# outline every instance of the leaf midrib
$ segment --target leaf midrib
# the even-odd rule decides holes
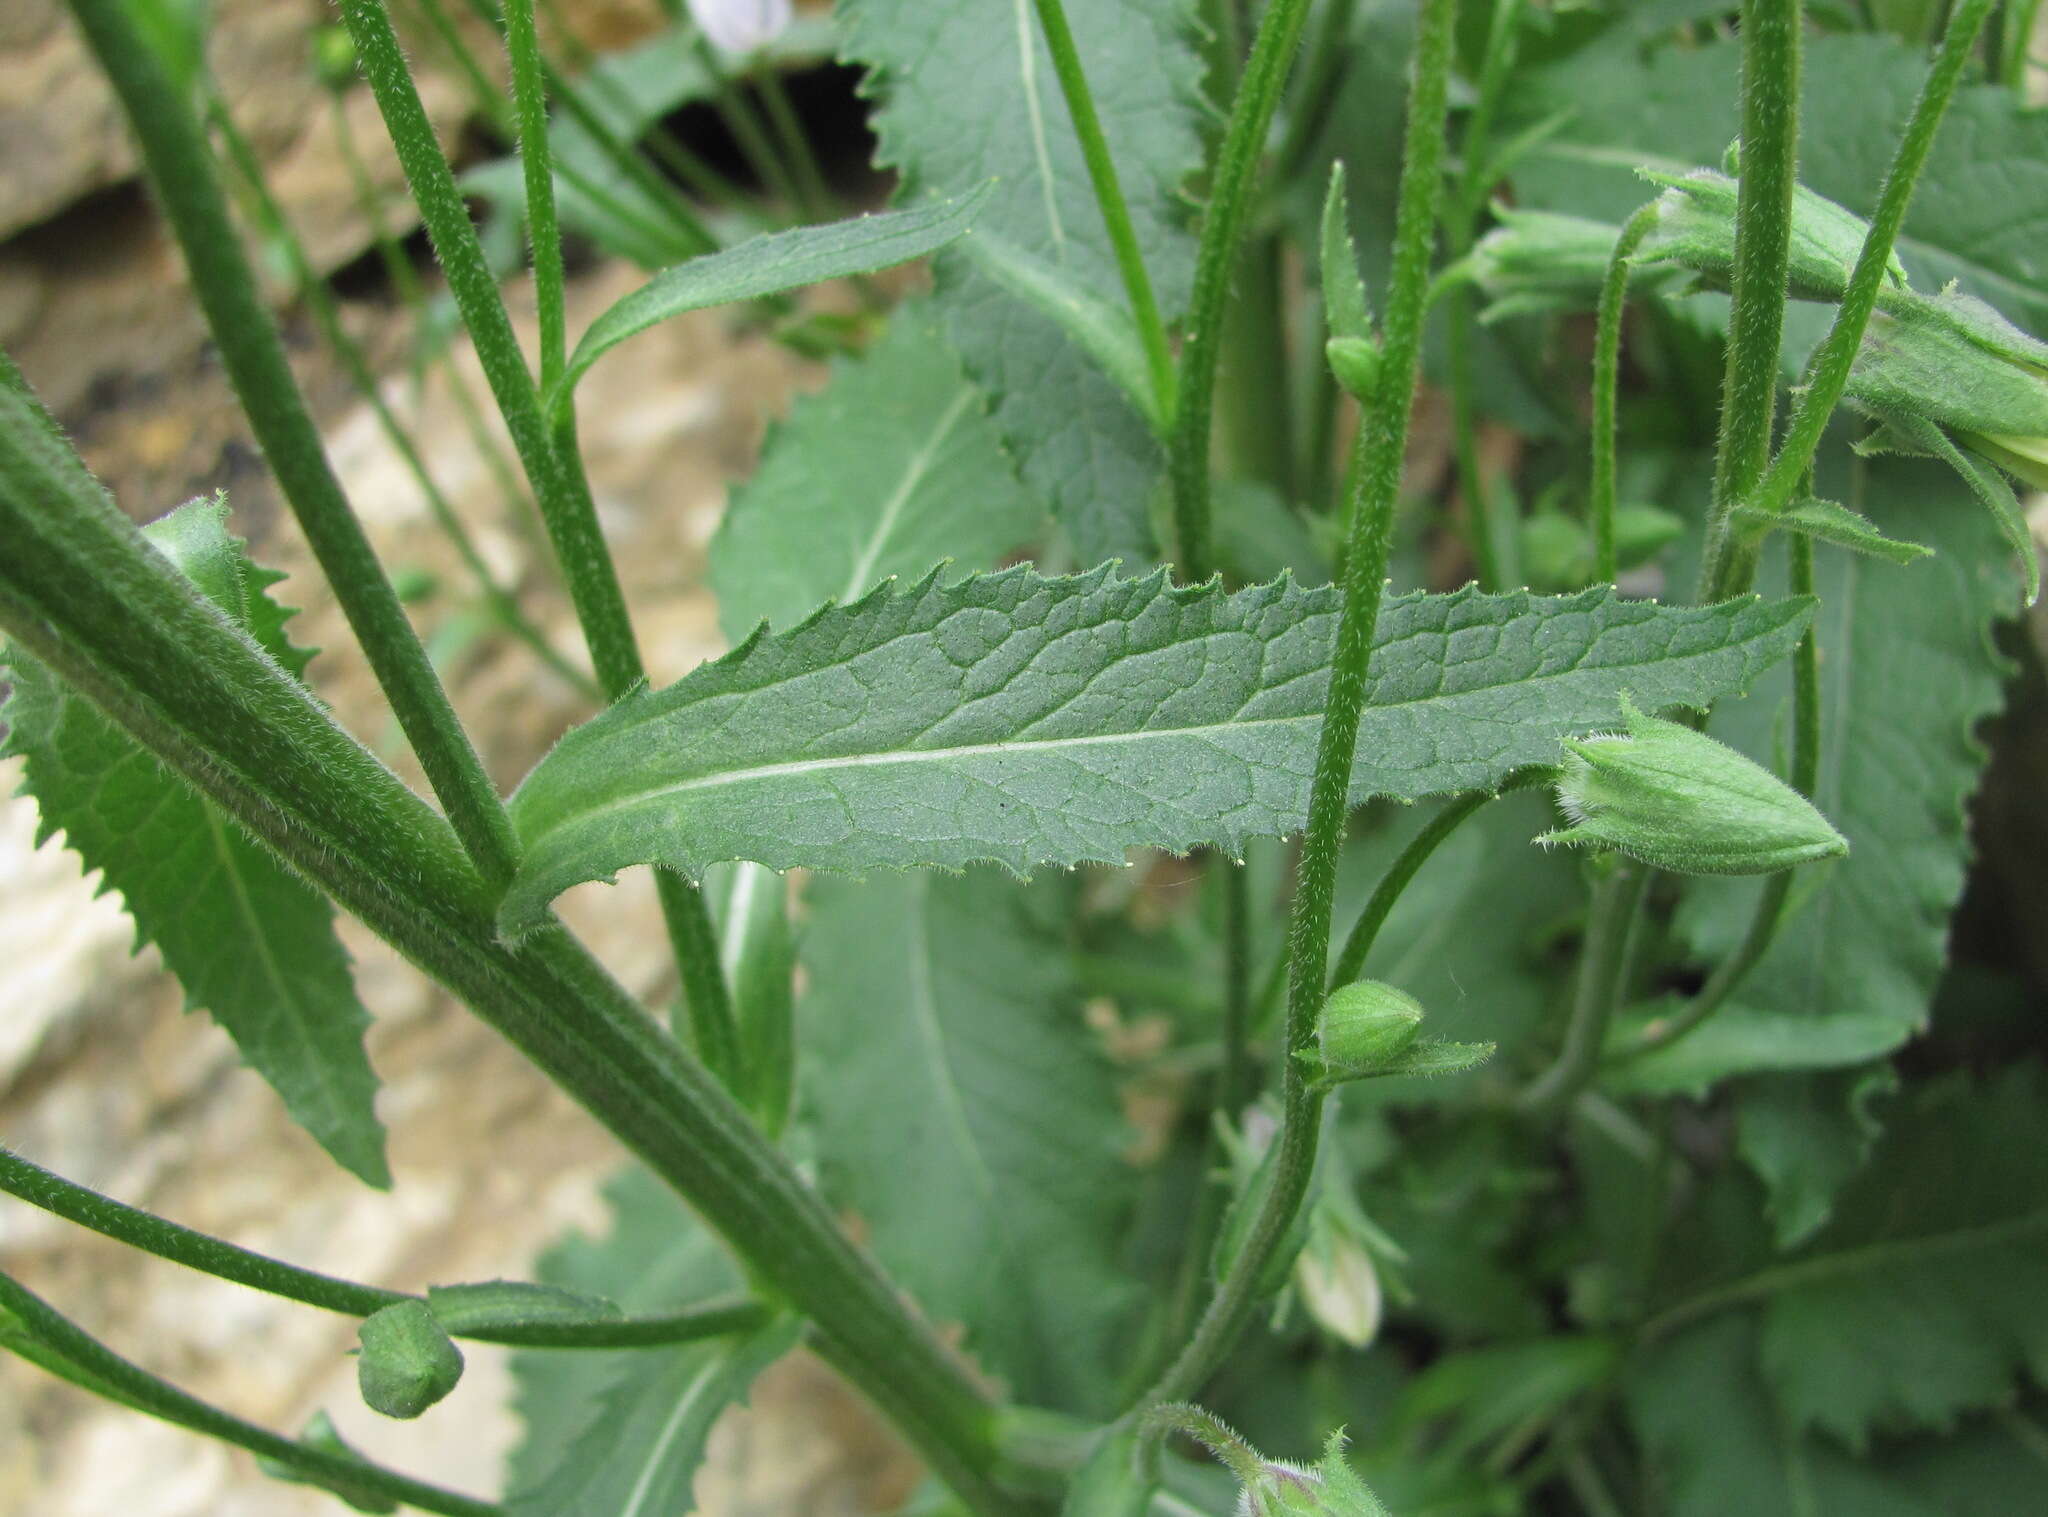
[[[1191,726],[1143,728],[1122,732],[1039,739],[1018,739],[926,749],[903,749],[751,765],[654,785],[578,810],[573,820],[581,823],[674,795],[802,774],[997,756],[1012,752],[1067,750],[1142,742],[1165,738],[1202,739],[1218,733],[1244,733],[1262,728],[1321,723],[1322,710],[1288,716],[1212,722]],[[1426,711],[1434,706],[1512,688],[1527,689],[1585,673],[1583,663],[1556,672],[1433,694],[1383,702],[1369,700],[1364,715],[1397,710]],[[1690,656],[1706,656],[1740,647],[1734,640]],[[673,713],[663,711],[644,720],[658,722]],[[765,684],[746,694],[756,694],[776,687]],[[1653,664],[1669,660],[1649,659],[1638,663]]]

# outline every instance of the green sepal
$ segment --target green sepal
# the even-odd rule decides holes
[[[339,1478],[314,1476],[301,1469],[264,1456],[257,1456],[257,1466],[266,1475],[283,1482],[313,1486],[327,1491],[352,1509],[360,1512],[384,1514],[398,1511],[398,1504],[394,1498],[361,1489]],[[360,1460],[360,1453],[343,1439],[326,1412],[322,1410],[315,1413],[299,1436],[298,1442],[323,1453]]]
[[[357,1332],[361,1347],[358,1363],[358,1384],[365,1404],[384,1415],[400,1419],[417,1418],[453,1391],[463,1372],[464,1358],[427,1302],[409,1299],[389,1305],[362,1321]]]
[[[621,1320],[625,1314],[620,1306],[602,1297],[539,1283],[500,1280],[487,1282],[428,1287],[426,1300],[434,1316],[448,1334],[483,1333],[541,1325],[568,1325]]]
[[[2025,576],[2025,603],[2031,606],[2040,596],[2041,581],[2038,555],[2023,509],[2005,476],[1997,469],[1970,456],[1937,423],[1916,412],[1898,410],[1877,413],[1885,426],[1875,448],[1866,443],[1864,451],[1876,451],[1886,446],[1943,460],[1957,473],[1989,513],[2020,564]]]
[[[1932,554],[1933,550],[1921,544],[1888,537],[1868,518],[1834,502],[1813,498],[1798,501],[1779,515],[1740,505],[1733,512],[1737,522],[1762,534],[1780,528],[1902,566]]]
[[[1349,338],[1373,345],[1374,331],[1368,295],[1359,271],[1355,246],[1351,238],[1345,166],[1341,160],[1333,162],[1321,219],[1320,238],[1320,272],[1325,324],[1331,339]]]

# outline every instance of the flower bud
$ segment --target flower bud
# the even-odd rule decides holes
[[[1706,286],[1726,291],[1732,282],[1739,181],[1727,174],[1701,168],[1677,177],[1644,169],[1641,177],[1666,188],[1659,198],[1657,224],[1636,257],[1644,264],[1674,263],[1699,275]],[[1869,227],[1852,213],[1801,185],[1795,188],[1788,251],[1788,291],[1794,298],[1838,302],[1844,295]],[[1907,281],[1903,267],[1894,255],[1887,270],[1891,284],[1902,289]]]
[[[366,1404],[386,1416],[405,1419],[418,1417],[453,1390],[463,1371],[464,1359],[426,1302],[407,1299],[380,1310],[362,1322],[358,1332],[361,1348],[358,1369],[359,1388]]]
[[[1334,375],[1343,389],[1355,399],[1370,401],[1380,367],[1381,354],[1377,345],[1365,337],[1336,336],[1326,342],[1326,358]]]
[[[1402,1054],[1417,1038],[1423,1015],[1421,1005],[1405,992],[1379,981],[1359,981],[1337,988],[1326,1001],[1318,1019],[1317,1038],[1323,1067],[1335,1076],[1354,1078],[1378,1072]]]
[[[339,94],[349,89],[357,80],[357,54],[352,37],[343,25],[329,24],[316,29],[312,41],[312,58],[315,73],[324,87]]]
[[[772,41],[788,27],[792,19],[792,0],[688,0],[691,15],[710,41],[725,53],[742,55],[750,54]]]
[[[1556,789],[1558,802],[1574,826],[1539,837],[1538,842],[1584,844],[1614,849],[1644,863],[1674,872],[1719,875],[1767,874],[1808,861],[1847,853],[1848,842],[1798,793],[1744,755],[1685,726],[1641,714],[1624,701],[1625,731],[1565,741],[1567,753]]]
[[[1238,1510],[1241,1517],[1388,1517],[1387,1510],[1351,1470],[1343,1454],[1345,1440],[1341,1431],[1332,1434],[1325,1446],[1324,1456],[1316,1465],[1306,1468],[1280,1461],[1263,1461],[1256,1476],[1242,1488]]]
[[[1486,234],[1459,267],[1462,274],[1476,281],[1490,298],[1481,320],[1490,323],[1515,315],[1557,311],[1593,310],[1597,305],[1620,228],[1570,215],[1516,210],[1503,206],[1494,210],[1500,224]],[[1675,284],[1681,273],[1676,268],[1645,264],[1638,259],[1631,268],[1630,290],[1643,293]]]
[[[1308,1241],[1295,1263],[1294,1281],[1305,1309],[1320,1326],[1354,1349],[1366,1349],[1377,1336],[1383,1311],[1383,1293],[1372,1253],[1333,1207],[1319,1203],[1313,1213]]]

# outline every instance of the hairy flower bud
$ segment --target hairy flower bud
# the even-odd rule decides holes
[[[1643,178],[1665,187],[1658,201],[1657,223],[1637,257],[1642,264],[1672,263],[1695,272],[1706,286],[1726,291],[1733,277],[1738,180],[1727,174],[1702,168],[1677,176],[1639,169]],[[1795,188],[1788,251],[1788,293],[1799,299],[1830,301],[1841,300],[1869,229],[1865,221],[1801,185]],[[1895,255],[1887,268],[1890,284],[1903,289],[1907,274]]]
[[[1341,387],[1353,397],[1362,401],[1370,401],[1379,370],[1381,354],[1377,345],[1368,338],[1336,335],[1326,341],[1326,358]]]
[[[1415,1042],[1423,1017],[1422,1007],[1411,995],[1380,981],[1360,981],[1337,988],[1326,1001],[1318,1019],[1317,1038],[1323,1066],[1333,1074],[1355,1077],[1378,1072]]]
[[[1308,1241],[1295,1263],[1294,1284],[1309,1315],[1336,1338],[1356,1349],[1366,1349],[1379,1333],[1384,1298],[1372,1253],[1334,1207],[1319,1203],[1313,1211]]]
[[[1495,211],[1499,224],[1485,235],[1459,267],[1461,273],[1475,281],[1490,299],[1481,319],[1489,324],[1510,316],[1553,311],[1592,310],[1597,304],[1620,228],[1575,216],[1499,207]],[[1630,290],[1639,294],[1675,284],[1681,275],[1677,268],[1643,264],[1639,259],[1631,270]]]
[[[407,1300],[386,1307],[362,1321],[357,1333],[362,1347],[357,1370],[360,1390],[366,1405],[388,1417],[416,1419],[452,1391],[462,1375],[465,1360],[425,1301]]]
[[[748,54],[772,42],[792,21],[792,0],[689,0],[689,12],[710,41],[727,53]]]
[[[1848,843],[1806,799],[1746,756],[1685,726],[1643,715],[1624,701],[1625,731],[1566,741],[1567,754],[1557,786],[1557,800],[1574,826],[1539,837],[1538,842],[1583,844],[1615,849],[1644,863],[1674,872],[1719,875],[1763,874],[1848,851]]]

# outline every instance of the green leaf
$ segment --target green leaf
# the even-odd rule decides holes
[[[1850,1011],[1816,1019],[1805,1007],[1766,1008],[1732,1001],[1680,1040],[1615,1066],[1602,1077],[1602,1087],[1614,1092],[1648,1096],[1685,1095],[1700,1099],[1729,1077],[1747,1074],[1832,1069],[1864,1062],[1878,1049],[1898,1041],[1898,1024],[1881,1010]],[[1610,1051],[1626,1049],[1646,1031],[1670,1020],[1683,1006],[1675,999],[1654,1003],[1617,1019],[1607,1041]]]
[[[787,630],[828,601],[850,602],[891,576],[918,577],[950,559],[964,572],[988,568],[1038,530],[1043,514],[1018,486],[979,392],[966,381],[926,302],[900,306],[881,341],[860,361],[839,363],[823,392],[797,400],[789,420],[771,433],[755,476],[737,488],[710,547],[710,574],[724,631],[736,643],[765,620]]]
[[[735,1289],[742,1281],[714,1237],[664,1184],[636,1165],[621,1172],[606,1188],[614,1222],[602,1239],[572,1234],[542,1255],[536,1271],[543,1283],[587,1299],[601,1297],[637,1314],[673,1311]],[[516,1506],[523,1498],[531,1510],[544,1511],[532,1493],[579,1490],[603,1460],[590,1440],[607,1438],[603,1423],[612,1405],[630,1417],[639,1376],[663,1382],[685,1358],[701,1365],[723,1345],[711,1341],[676,1350],[560,1351],[519,1352],[512,1358],[517,1410],[526,1426],[526,1436],[510,1458],[508,1483]],[[659,1511],[688,1510],[685,1503]]]
[[[1238,592],[1111,578],[1105,570],[1048,580],[1021,567],[943,587],[935,578],[822,612],[791,633],[763,635],[662,691],[636,693],[571,734],[529,775],[511,804],[526,858],[500,913],[504,931],[529,931],[559,891],[637,863],[661,863],[695,876],[723,858],[845,871],[1000,862],[1014,869],[1120,859],[1131,846],[1240,848],[1247,837],[1288,833],[1302,825],[1338,607],[1335,588],[1303,589],[1284,579]],[[1703,703],[1740,689],[1795,642],[1808,608],[1799,601],[1677,608],[1620,599],[1605,587],[1566,598],[1460,593],[1391,597],[1383,610],[1351,794],[1409,798],[1495,785],[1513,768],[1558,758],[1560,737],[1614,720],[1624,690],[1646,708]]]
[[[1124,304],[1112,251],[1064,100],[1028,0],[992,7],[983,0],[852,0],[835,8],[842,28],[842,57],[870,68],[867,90],[877,98],[878,163],[898,170],[904,197],[958,192],[994,174],[999,189],[977,226],[1111,307]],[[969,373],[994,399],[996,424],[1016,454],[1026,485],[1051,504],[1085,566],[1116,557],[1137,568],[1154,560],[1148,503],[1163,470],[1161,452],[1140,412],[1061,326],[955,252],[937,259],[937,303]],[[1200,63],[1191,0],[1069,0],[1065,7],[1099,112],[1112,127],[1119,176],[1165,319],[1172,322],[1185,306],[1195,250],[1181,187],[1201,163]]]
[[[573,1443],[573,1452],[543,1484],[515,1489],[505,1504],[508,1517],[664,1517],[697,1510],[691,1494],[713,1424],[727,1408],[742,1401],[759,1373],[796,1344],[801,1324],[788,1317],[741,1339],[695,1344],[673,1350],[640,1350],[624,1357]]]
[[[382,1130],[373,1110],[376,1083],[361,1044],[368,1018],[355,993],[347,954],[334,934],[330,904],[99,713],[31,659],[9,650],[14,691],[3,712],[9,731],[1,752],[26,759],[25,792],[35,796],[41,817],[40,841],[61,830],[74,851],[122,896],[142,942],[154,942],[184,989],[188,1008],[205,1007],[234,1041],[243,1058],[281,1094],[291,1115],[341,1164],[373,1187],[389,1185]],[[224,503],[192,501],[148,530],[156,546],[289,671],[300,672],[308,655],[290,647],[281,634],[286,616],[262,591],[281,576],[251,566],[226,530]]]
[[[1887,537],[1863,516],[1829,500],[1809,499],[1796,503],[1781,514],[1767,513],[1748,506],[1737,506],[1735,514],[1742,522],[1755,526],[1786,529],[1855,552],[1867,554],[1902,566],[1933,553],[1927,546]]]
[[[1111,1333],[1133,1293],[1119,1257],[1137,1176],[1120,1155],[1128,1137],[1106,1060],[1086,1025],[1058,930],[1072,891],[1062,879],[1026,887],[983,869],[954,880],[926,873],[813,883],[802,955],[812,987],[799,1004],[802,1090],[820,1150],[823,1188],[833,1201],[858,1216],[871,1248],[934,1322],[964,1324],[967,1349],[1025,1400],[1087,1414],[1115,1410]]]
[[[856,274],[870,273],[921,258],[961,237],[990,198],[992,186],[984,185],[960,196],[932,201],[910,209],[774,233],[670,267],[613,304],[582,334],[555,389],[545,398],[550,409],[560,411],[584,373],[611,348],[678,314],[753,299]]]
[[[1875,1156],[1840,1196],[1835,1219],[1809,1249],[1776,1271],[1786,1283],[1765,1304],[1759,1362],[1793,1425],[1819,1427],[1861,1451],[1874,1431],[1950,1427],[1961,1414],[2008,1404],[2021,1373],[2048,1386],[2048,1201],[2041,1187],[2041,1155],[2048,1152],[2048,1082],[2038,1064],[2012,1066],[1980,1089],[1960,1075],[1918,1089],[1894,1116]]]
[[[1858,1068],[1758,1078],[1744,1087],[1738,1117],[1738,1147],[1745,1164],[1765,1182],[1776,1245],[1785,1249],[1805,1242],[1828,1218],[1836,1192],[1865,1166],[1883,1129],[1872,1105],[1897,1089],[1897,1078],[1888,1062]]]
[[[2005,663],[1990,642],[1993,623],[2015,605],[2013,571],[1992,526],[1937,465],[1891,461],[1843,465],[1836,455],[1823,460],[1849,498],[1891,534],[1929,543],[1938,555],[1905,571],[1861,555],[1824,555],[1816,564],[1822,680],[1822,772],[1814,803],[1851,840],[1850,856],[1827,866],[1809,897],[1796,901],[1773,946],[1739,989],[1740,1003],[1751,1010],[1741,1035],[1800,1043],[1752,1043],[1754,1057],[1730,1058],[1723,1071],[1858,1064],[1893,1050],[1923,1027],[1944,961],[1949,915],[1963,885],[1968,852],[1965,809],[1985,760],[1973,729],[2001,705]],[[1713,963],[1730,950],[1748,925],[1755,890],[1700,881],[1689,886],[1677,922],[1702,962]],[[1717,716],[1714,733],[1764,763],[1780,748],[1790,713],[1787,684],[1774,674],[1753,700]],[[1717,1034],[1712,1021],[1670,1052],[1682,1063],[1704,1057],[1685,1044]],[[1743,1054],[1731,1032],[1727,1052]]]

